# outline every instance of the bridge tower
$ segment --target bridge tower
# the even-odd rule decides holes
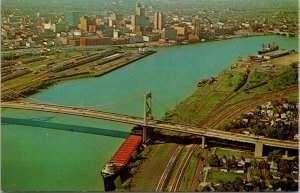
[[[147,127],[148,123],[148,119],[153,119],[152,112],[151,94],[151,92],[148,92],[145,96],[144,103],[144,116],[143,133],[143,143],[146,143],[147,141],[148,130]]]

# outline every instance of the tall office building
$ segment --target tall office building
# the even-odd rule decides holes
[[[132,27],[134,31],[138,28],[142,28],[146,27],[149,23],[149,18],[145,16],[145,10],[144,6],[142,6],[139,2],[138,4],[137,2],[136,7],[135,15],[132,15],[131,18]]]
[[[67,16],[69,25],[72,26],[77,26],[80,22],[79,12],[77,11],[71,11],[69,12],[68,12]]]
[[[165,24],[165,16],[161,13],[163,12],[155,12],[154,16],[154,20],[153,25],[154,23],[154,29],[157,30],[162,30]]]
[[[145,16],[145,10],[144,6],[143,6],[138,2],[136,5],[136,15],[143,16]]]
[[[89,31],[89,24],[90,26],[89,18],[86,16],[81,16],[80,19],[80,29],[84,30],[85,31]]]
[[[197,19],[194,23],[194,31],[197,36],[201,36],[201,35],[204,31],[204,25],[202,21],[198,20]]]
[[[121,14],[117,14],[114,12],[110,15],[109,19],[111,20],[115,20],[119,21],[123,19],[123,15]]]

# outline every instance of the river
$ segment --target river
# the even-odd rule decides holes
[[[103,191],[104,187],[99,171],[104,164],[112,157],[129,133],[131,126],[123,124],[87,118],[49,113],[19,110],[6,109],[2,112],[1,147],[2,145],[1,175],[2,191]],[[275,42],[283,48],[298,50],[298,38],[289,38],[278,36],[260,36],[222,41],[210,42],[185,46],[158,48],[156,53],[113,72],[98,78],[89,78],[62,82],[27,99],[30,102],[45,102],[57,104],[76,106],[84,106],[88,108],[101,108],[101,110],[138,116],[143,116],[143,96],[146,92],[151,91],[153,100],[153,114],[156,119],[160,118],[167,110],[172,108],[179,102],[193,93],[199,80],[214,76],[241,57],[256,54],[263,44]],[[82,130],[94,130],[98,134],[90,134],[60,130],[64,128]]]

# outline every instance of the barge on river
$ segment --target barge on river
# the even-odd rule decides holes
[[[130,134],[122,145],[109,162],[105,165],[101,171],[101,175],[102,175],[104,181],[105,191],[109,191],[114,190],[115,186],[114,181],[118,175],[122,175],[122,174],[126,173],[126,169],[125,169],[128,163],[132,157],[133,152],[138,149],[138,148],[142,142],[142,136],[134,134]]]

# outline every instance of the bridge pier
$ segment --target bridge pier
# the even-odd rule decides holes
[[[285,158],[288,158],[288,150],[286,150],[285,153],[284,157],[285,155]]]
[[[255,151],[254,156],[257,157],[262,157],[263,155],[263,143],[257,142],[255,145]]]
[[[148,119],[153,119],[152,113],[151,92],[150,92],[145,95],[144,104],[144,116],[143,133],[143,143],[146,143],[148,139],[149,131],[148,126],[147,128],[148,123]]]
[[[143,127],[143,143],[145,144],[147,141],[147,135],[148,137],[147,132],[148,131],[147,127]]]
[[[202,136],[201,138],[202,144],[201,146],[204,150],[205,146],[205,136]]]

